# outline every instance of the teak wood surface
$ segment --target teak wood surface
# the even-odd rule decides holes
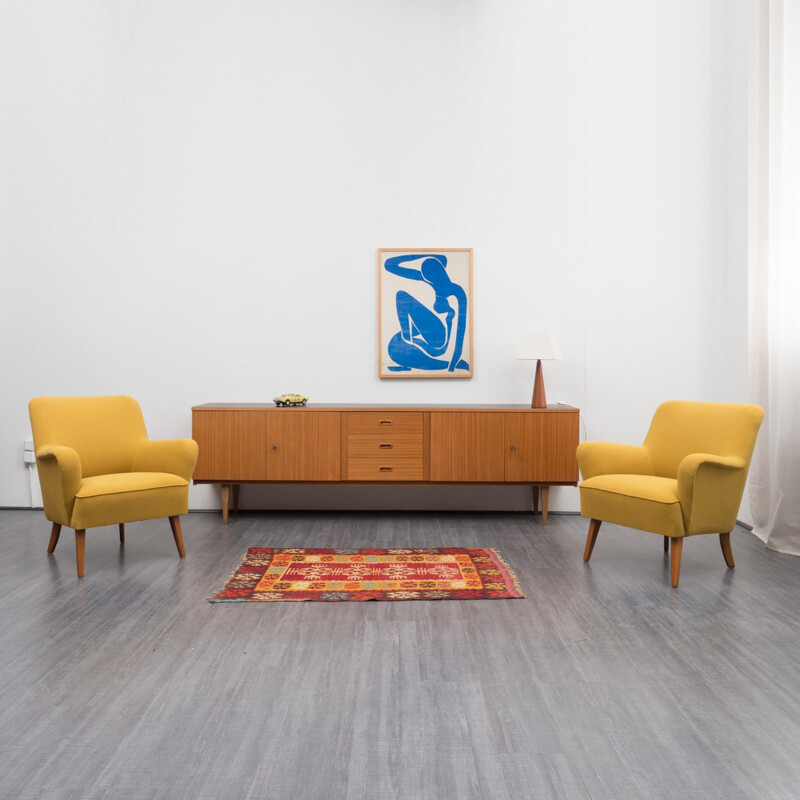
[[[219,409],[211,413],[193,413],[193,438],[201,445],[194,474],[195,480],[224,476],[226,482],[266,480],[266,449],[267,445],[266,428],[267,415],[259,413],[244,413],[238,409]]]
[[[464,411],[431,412],[431,480],[438,482],[479,482],[500,483],[505,480],[504,457],[504,414],[485,413],[477,411]]]
[[[346,481],[389,482],[424,481],[428,479],[427,471],[428,427],[427,415],[420,411],[366,411],[362,412],[344,412],[342,416],[342,456],[341,469],[342,479]]]
[[[266,480],[283,482],[306,481],[338,481],[340,477],[340,461],[341,421],[339,412],[325,411],[306,415],[278,414],[266,414],[267,440]]]

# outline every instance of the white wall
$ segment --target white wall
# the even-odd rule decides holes
[[[190,406],[209,401],[266,401],[281,391],[302,391],[318,402],[529,402],[533,366],[513,357],[522,330],[550,330],[560,341],[565,360],[546,364],[547,397],[581,407],[589,437],[640,442],[656,404],[666,398],[746,400],[746,2],[718,0],[362,0],[81,2],[9,2],[0,33],[0,219],[2,286],[0,506],[29,506],[32,496],[20,453],[29,432],[26,401],[37,394],[130,393],[141,401],[152,438],[190,435]],[[470,380],[378,380],[376,373],[377,247],[474,247],[475,377]],[[243,491],[244,504],[381,505],[527,507],[527,491],[324,489]],[[558,489],[550,496],[553,509],[577,509],[577,489]],[[193,487],[191,506],[212,507],[219,501],[212,487]]]

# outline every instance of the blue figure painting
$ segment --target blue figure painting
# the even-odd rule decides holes
[[[405,289],[397,289],[394,293],[394,302],[399,330],[390,338],[386,347],[391,363],[387,363],[386,370],[393,373],[440,374],[470,374],[470,366],[464,350],[470,345],[467,335],[469,306],[469,299],[464,286],[453,280],[448,272],[448,258],[443,252],[433,253],[412,252],[388,257],[382,265],[385,271],[399,278],[428,286],[427,292],[412,284]]]

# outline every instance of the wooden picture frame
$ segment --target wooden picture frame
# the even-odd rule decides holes
[[[378,286],[379,378],[471,378],[473,374],[473,252],[471,248],[397,248],[378,250]]]

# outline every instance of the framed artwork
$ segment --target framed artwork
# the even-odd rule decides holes
[[[378,254],[379,280],[379,378],[435,377],[440,378],[468,378],[473,376],[473,344],[472,249],[379,249]]]

